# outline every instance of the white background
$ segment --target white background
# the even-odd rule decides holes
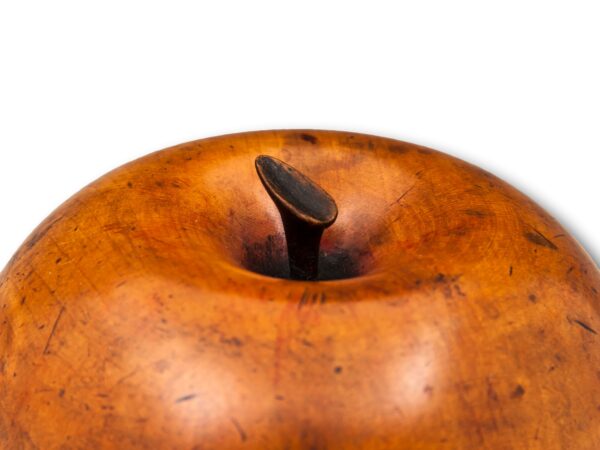
[[[0,268],[37,224],[64,200],[105,172],[146,153],[189,140],[237,131],[298,127],[347,130],[383,135],[437,148],[484,167],[517,186],[557,216],[599,262],[600,250],[599,166],[600,152],[600,5],[597,1],[388,1],[189,1],[0,1]]]

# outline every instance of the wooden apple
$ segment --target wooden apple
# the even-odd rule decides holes
[[[600,449],[600,271],[576,241],[552,218],[522,194],[490,174],[460,160],[417,145],[365,135],[318,131],[271,131],[232,135],[192,142],[149,155],[109,173],[68,200],[34,231],[0,275],[0,449]],[[301,267],[294,278],[310,278],[315,251],[320,253],[315,280],[291,280],[282,220],[299,222],[294,243]],[[287,168],[280,160],[290,165],[292,188],[313,197],[292,196],[279,174],[260,165],[275,163],[275,171]],[[313,212],[312,200],[324,202]],[[277,158],[257,161],[259,154]]]

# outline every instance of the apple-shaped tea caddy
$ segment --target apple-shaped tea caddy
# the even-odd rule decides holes
[[[100,178],[63,204],[32,233],[0,275],[0,449],[600,449],[600,271],[578,243],[551,217],[521,193],[489,173],[450,156],[420,146],[373,136],[331,131],[289,130],[245,133],[195,141],[148,155]]]

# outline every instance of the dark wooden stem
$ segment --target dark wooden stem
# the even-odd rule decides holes
[[[307,177],[289,165],[273,157],[262,155],[257,157],[255,163],[258,174],[266,190],[276,205],[280,213],[286,237],[290,270],[290,278],[298,280],[318,280],[318,266],[320,242],[323,231],[335,221],[338,213],[337,207],[332,197],[319,186]]]

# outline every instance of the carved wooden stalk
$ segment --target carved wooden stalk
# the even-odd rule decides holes
[[[260,155],[255,160],[256,170],[266,190],[278,208],[284,228],[286,238],[290,271],[290,278],[298,280],[316,280],[318,276],[318,266],[320,242],[324,229],[332,225],[337,217],[338,212],[336,204],[332,197],[318,185],[306,176],[282,161],[266,155]]]

